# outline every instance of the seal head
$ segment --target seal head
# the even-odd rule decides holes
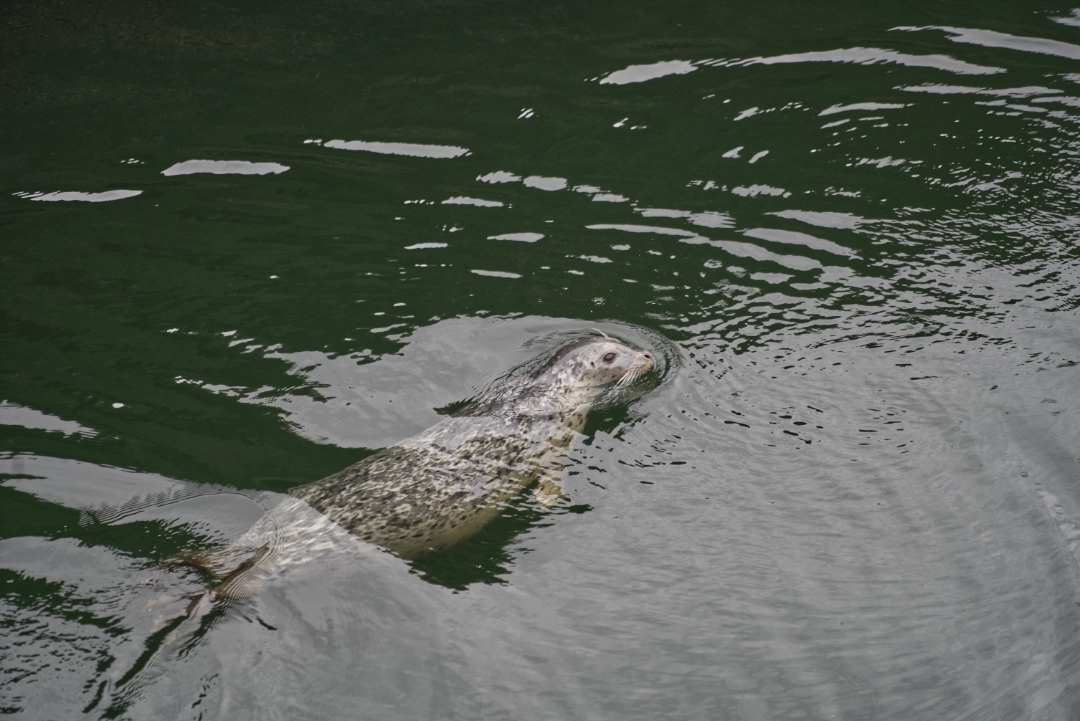
[[[622,385],[628,384],[653,366],[653,357],[649,352],[632,348],[612,338],[606,336],[583,338],[565,345],[556,351],[548,361],[529,376],[538,385],[546,384],[574,388],[597,388],[616,382]]]

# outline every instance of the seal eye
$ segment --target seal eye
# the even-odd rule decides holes
[[[607,354],[603,357],[603,361],[607,363],[613,362],[617,355],[613,352]]]

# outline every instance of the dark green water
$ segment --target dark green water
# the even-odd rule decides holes
[[[1080,10],[1043,3],[416,3],[11,3],[0,14],[0,711],[18,718],[499,719],[1080,719]],[[259,499],[320,478],[434,423],[511,370],[592,327],[652,348],[666,360],[647,394],[593,415],[565,483],[571,501],[548,513],[527,496],[464,546],[412,565],[380,555],[281,582],[178,646],[154,634],[139,588],[164,558],[231,540],[260,516]]]

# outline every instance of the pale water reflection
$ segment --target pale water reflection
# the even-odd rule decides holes
[[[99,203],[125,199],[140,195],[144,191],[138,190],[113,190],[98,192],[66,191],[55,191],[46,193],[40,192],[20,192],[14,193],[15,196],[34,201],[55,202],[69,201]]]
[[[279,174],[289,170],[288,166],[277,163],[258,162],[231,160],[227,161],[215,160],[189,160],[172,165],[160,173],[166,176],[172,176],[198,174],[202,173],[220,175],[262,175]]]

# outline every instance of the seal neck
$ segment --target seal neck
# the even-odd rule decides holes
[[[572,385],[559,378],[549,378],[539,377],[524,385],[517,397],[518,412],[526,415],[553,416],[582,411],[587,411],[604,390],[603,387]]]

